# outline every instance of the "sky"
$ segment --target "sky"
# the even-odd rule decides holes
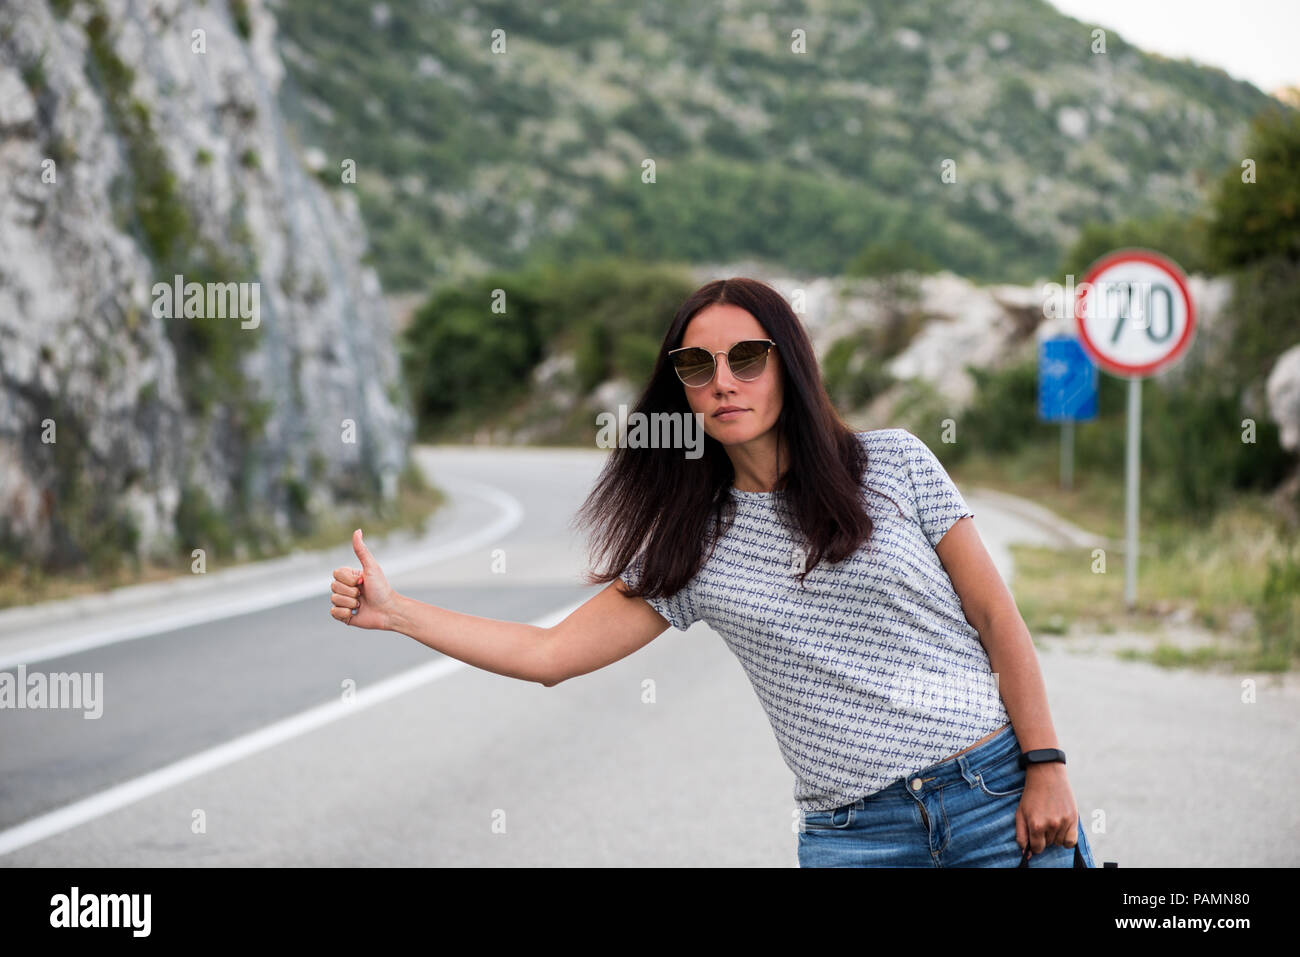
[[[1207,65],[1219,67],[1235,78],[1248,80],[1267,93],[1285,85],[1300,85],[1300,0],[1048,0],[1058,10],[1081,21],[1117,32],[1123,39],[1147,51],[1173,58],[1186,57]]]

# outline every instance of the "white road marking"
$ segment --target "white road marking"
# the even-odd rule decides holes
[[[277,584],[258,593],[241,592],[236,598],[228,596],[204,606],[151,619],[100,630],[63,641],[13,651],[0,657],[0,671],[78,652],[281,605],[318,595],[323,598],[329,594],[329,585],[318,573]],[[396,575],[465,553],[493,541],[519,524],[524,513],[521,503],[504,491],[486,484],[457,479],[444,482],[449,489],[457,489],[485,500],[500,510],[498,518],[477,532],[406,555],[397,556],[382,563],[386,575]]]
[[[0,832],[0,855],[6,854],[105,815],[147,797],[361,711],[408,691],[440,679],[469,666],[458,659],[444,658],[408,670],[358,690],[351,702],[339,700],[311,708],[277,722],[27,821]],[[540,627],[548,627],[559,622],[588,599],[583,599],[529,622]]]

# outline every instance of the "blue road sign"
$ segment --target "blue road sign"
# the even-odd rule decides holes
[[[1062,336],[1044,340],[1040,343],[1038,374],[1038,416],[1041,421],[1089,420],[1096,419],[1097,413],[1098,370],[1077,339],[1071,336]]]

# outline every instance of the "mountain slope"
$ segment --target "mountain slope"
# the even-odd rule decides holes
[[[976,2],[862,0],[594,3],[587,0],[381,3],[279,0],[283,54],[289,70],[283,103],[304,142],[320,148],[322,180],[338,185],[342,160],[355,160],[363,213],[375,239],[374,263],[388,287],[419,289],[493,265],[516,266],[528,255],[621,252],[645,258],[712,262],[754,255],[817,274],[838,273],[867,243],[907,239],[943,266],[977,278],[1027,282],[1048,274],[1082,222],[1193,209],[1213,174],[1237,162],[1246,122],[1269,98],[1219,71],[1142,53],[1111,32],[1097,53],[1091,27],[1060,14],[1042,0],[984,0]],[[655,162],[655,183],[641,182],[645,160]],[[955,183],[940,179],[947,159],[955,163]],[[807,52],[791,51],[800,36]]]

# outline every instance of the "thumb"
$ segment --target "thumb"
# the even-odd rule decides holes
[[[1028,833],[1026,821],[1023,812],[1022,808],[1018,806],[1015,816],[1016,834],[1017,843],[1020,847],[1022,852],[1028,847]]]
[[[353,541],[354,552],[361,562],[363,574],[370,572],[377,567],[377,563],[369,551],[362,538],[362,533],[361,529],[354,530]]]

